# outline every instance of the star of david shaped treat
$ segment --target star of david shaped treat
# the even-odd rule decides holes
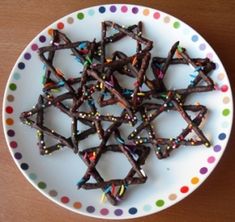
[[[50,95],[40,95],[37,102],[36,106],[32,109],[28,111],[21,113],[20,118],[22,122],[37,130],[38,145],[40,153],[43,155],[49,154],[65,146],[72,149],[76,154],[78,151],[78,142],[85,139],[90,135],[96,133],[96,130],[92,122],[85,119],[73,117],[68,107],[62,103],[67,100],[72,98],[72,93],[65,93],[55,98]],[[66,137],[62,135],[55,130],[50,128],[45,122],[44,120],[47,110],[51,107],[56,107],[71,118],[71,137]],[[78,121],[83,124],[89,126],[88,130],[81,131],[79,134],[77,124]],[[46,143],[47,137],[51,137],[57,141],[54,145],[47,146]]]
[[[43,63],[45,64],[46,68],[45,74],[43,80],[44,85],[43,90],[46,91],[54,89],[59,87],[63,87],[72,93],[76,94],[76,89],[71,85],[78,82],[83,85],[86,80],[85,67],[90,64],[93,58],[94,51],[94,47],[95,43],[94,42],[84,41],[72,42],[65,34],[60,32],[57,30],[52,30],[52,38],[51,45],[49,46],[39,48],[39,56]],[[82,72],[82,77],[78,78],[69,78],[57,68],[54,66],[53,62],[55,54],[61,50],[65,50],[66,49],[70,49],[73,54],[75,55],[77,60],[84,65],[84,69]],[[48,54],[46,57],[46,52]]]
[[[109,128],[104,132],[104,136],[102,141],[98,147],[92,147],[79,152],[81,158],[87,166],[88,168],[85,174],[79,181],[77,184],[78,188],[91,189],[102,189],[103,193],[102,197],[102,201],[107,197],[111,204],[115,205],[122,200],[126,192],[128,187],[133,184],[140,184],[145,183],[147,177],[141,166],[144,165],[146,159],[150,151],[149,147],[142,145],[135,145],[125,144],[124,139],[120,135],[118,128],[121,124],[116,122],[109,126]],[[125,178],[121,179],[104,180],[102,177],[102,173],[97,171],[96,166],[100,159],[101,155],[103,155],[107,152],[118,152],[124,154],[131,165],[132,166]],[[113,133],[118,143],[118,144],[107,145],[108,140]],[[93,183],[88,181],[91,177],[97,181]]]
[[[128,110],[129,115],[133,114],[130,107],[136,108],[137,104],[141,101],[140,95],[142,96],[145,94],[139,91],[141,87],[147,78],[145,74],[151,57],[149,52],[152,48],[152,41],[142,37],[142,23],[140,22],[138,23],[137,30],[130,30],[110,21],[102,22],[102,35],[100,51],[101,60],[101,64],[95,64],[92,66],[93,70],[88,70],[89,75],[98,80],[103,88],[103,92],[99,99],[100,106],[104,106],[113,104],[118,103]],[[107,34],[107,29],[109,28],[113,29],[129,37],[136,41],[137,48],[135,54],[131,56],[127,56],[125,53],[118,51],[114,52],[111,58],[106,58],[106,43],[105,39]],[[129,76],[136,79],[136,80],[132,89],[123,89],[119,84],[115,76],[115,75],[120,74]],[[106,96],[110,96],[110,98],[105,100],[104,97]],[[145,46],[142,50],[142,45]]]
[[[157,57],[153,57],[151,65],[155,77],[156,91],[159,92],[163,92],[168,90],[165,85],[163,80],[167,72],[168,67],[171,65],[183,64],[191,66],[193,70],[193,73],[189,73],[193,80],[189,84],[187,88],[180,89],[174,90],[179,94],[186,98],[186,96],[192,93],[206,92],[209,91],[214,90],[215,86],[213,80],[209,76],[210,72],[215,69],[215,63],[211,62],[209,58],[192,58],[187,54],[186,49],[179,46],[179,42],[176,42],[172,47],[169,52],[167,58]],[[177,58],[173,58],[176,53]],[[201,83],[205,83],[207,85],[202,85]],[[177,75],[176,73],[173,75]]]
[[[152,144],[155,150],[156,155],[159,159],[168,157],[171,151],[177,148],[181,145],[185,145],[194,146],[203,144],[207,147],[209,147],[210,143],[200,128],[200,125],[205,117],[207,112],[207,108],[199,104],[195,105],[183,105],[179,94],[176,96],[174,91],[169,91],[165,98],[165,102],[163,104],[151,103],[145,103],[140,111],[143,122],[139,125],[136,128],[128,137],[130,139],[134,139],[136,144]],[[160,115],[164,112],[172,110],[178,112],[188,125],[176,138],[161,138],[157,136],[153,126],[151,123]],[[194,138],[186,139],[186,137],[192,132],[196,134],[197,138],[193,139]],[[142,131],[147,131],[149,137],[143,137],[139,136]],[[193,112],[198,114],[192,119],[188,113],[189,111]]]

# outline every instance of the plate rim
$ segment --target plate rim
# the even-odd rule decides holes
[[[146,216],[154,214],[173,206],[187,197],[202,185],[215,169],[221,160],[222,157],[230,139],[233,124],[234,114],[234,106],[232,90],[229,91],[229,95],[231,99],[230,103],[231,103],[230,115],[231,123],[228,129],[227,138],[224,144],[224,149],[220,152],[220,156],[217,158],[218,160],[211,168],[210,172],[203,178],[199,184],[191,188],[187,194],[179,196],[176,201],[172,202],[168,205],[152,212],[139,213],[132,215],[128,214],[124,214],[120,217],[110,214],[107,216],[99,214],[94,214],[86,212],[81,211],[78,209],[74,209],[71,207],[60,202],[38,187],[20,167],[19,163],[14,157],[14,153],[9,143],[9,138],[7,134],[7,127],[5,122],[6,116],[5,110],[7,102],[7,94],[9,91],[8,87],[13,77],[13,73],[17,68],[17,63],[22,59],[22,55],[26,52],[29,46],[46,30],[60,21],[79,12],[86,10],[95,8],[103,6],[105,7],[116,6],[120,7],[125,5],[129,8],[133,7],[137,7],[143,9],[148,9],[154,11],[156,11],[169,16],[175,20],[179,21],[197,34],[213,51],[213,52],[218,58],[219,63],[222,65],[225,74],[228,79],[228,83],[231,90],[231,85],[228,73],[225,68],[220,58],[214,49],[201,33],[200,33],[181,19],[178,18],[173,15],[161,10],[147,6],[143,5],[133,4],[117,3],[110,4],[106,4],[100,4],[94,5],[89,7],[81,8],[55,20],[51,23],[45,27],[41,29],[31,41],[27,43],[23,50],[21,50],[16,61],[15,62],[13,67],[10,72],[8,79],[5,85],[3,100],[2,105],[2,118],[4,137],[7,144],[7,147],[17,167],[24,176],[33,187],[46,197],[58,205],[71,211],[85,216],[102,219],[132,219]]]

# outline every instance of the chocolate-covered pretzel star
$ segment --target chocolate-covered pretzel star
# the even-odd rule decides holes
[[[171,151],[177,148],[181,145],[191,146],[202,145],[209,147],[210,143],[202,131],[200,125],[205,116],[207,112],[207,108],[199,104],[195,105],[183,105],[181,100],[173,92],[169,92],[165,99],[167,100],[162,104],[154,104],[148,103],[144,104],[144,110],[141,111],[142,115],[143,122],[127,137],[134,140],[136,144],[147,144],[151,143],[155,150],[156,154],[159,159],[168,157]],[[162,138],[158,136],[151,124],[155,119],[157,124],[157,117],[162,113],[168,111],[168,110],[177,111],[188,124],[186,128],[175,138]],[[197,137],[196,139],[185,139],[191,132],[195,133]],[[147,130],[148,137],[143,137],[139,136],[143,130]],[[190,111],[198,114],[192,119],[188,113]],[[147,112],[150,111],[150,113]]]
[[[187,54],[186,49],[179,46],[179,42],[176,42],[171,48],[167,58],[157,57],[153,57],[151,65],[155,78],[154,82],[156,87],[156,92],[163,92],[168,90],[164,83],[164,78],[167,72],[167,70],[170,65],[185,64],[191,66],[193,70],[193,74],[189,73],[192,78],[191,82],[189,83],[187,88],[181,89],[176,89],[175,92],[182,95],[185,99],[191,93],[205,92],[209,91],[214,90],[214,83],[212,79],[208,75],[211,71],[215,69],[215,64],[207,58],[203,59],[199,58],[195,58],[191,59],[189,55]],[[176,54],[179,58],[172,58]],[[205,85],[199,84],[203,82],[207,84]],[[178,75],[175,72],[174,75]]]
[[[78,151],[78,141],[83,140],[92,134],[96,133],[96,129],[91,122],[81,118],[73,118],[71,115],[71,137],[66,137],[52,129],[45,123],[44,118],[48,109],[53,106],[57,107],[65,105],[61,103],[71,96],[67,93],[62,95],[61,95],[56,98],[52,98],[52,96],[46,95],[39,95],[38,102],[34,108],[28,111],[21,113],[20,118],[23,123],[37,130],[38,145],[40,153],[43,155],[49,154],[65,146],[72,149],[76,154]],[[81,123],[90,127],[90,128],[79,133],[77,129],[77,122],[79,119]],[[45,140],[45,136],[48,136],[56,140],[58,142],[56,144],[51,146],[47,146]],[[35,115],[35,120],[33,119]],[[75,144],[74,139],[76,142]]]
[[[90,164],[95,160],[99,161],[97,155],[99,147],[95,147],[87,149],[78,153],[84,162],[88,167],[87,173],[81,178],[77,184],[78,188],[91,189],[102,189],[103,193],[112,204],[114,205],[118,204],[124,196],[128,187],[133,184],[138,184],[145,183],[147,177],[143,170],[141,166],[144,164],[150,150],[148,147],[141,145],[137,146],[133,145],[121,144],[117,145],[118,144],[107,145],[99,152],[102,152],[102,155],[108,152],[117,152],[122,153],[126,156],[132,167],[129,171],[125,178],[121,179],[114,179],[105,181],[102,177],[102,173],[97,170],[95,166]],[[87,182],[92,176],[96,181],[96,183]]]

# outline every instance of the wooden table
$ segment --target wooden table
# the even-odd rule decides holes
[[[0,0],[0,49],[1,53],[0,64],[1,104],[6,83],[11,69],[20,53],[31,39],[40,31],[49,24],[61,17],[72,12],[86,7],[104,3],[111,3],[114,1],[108,1],[88,0],[82,1],[66,0],[40,0],[40,2],[35,0]],[[166,222],[177,221],[186,222],[190,221],[211,222],[226,222],[235,221],[235,165],[233,159],[235,155],[234,143],[235,131],[233,130],[227,149],[224,155],[216,169],[201,187],[187,198],[174,206],[160,213],[135,220],[138,221],[151,221]],[[177,17],[182,19],[193,27],[206,38],[218,54],[226,68],[233,87],[235,83],[235,66],[234,57],[232,53],[235,48],[235,28],[234,24],[235,20],[235,1],[210,0],[208,1],[167,0],[150,1],[139,0],[134,1],[124,1],[130,3],[144,5],[164,11]],[[36,222],[47,221],[53,222],[76,221],[97,221],[99,220],[78,215],[60,207],[50,201],[33,188],[25,179],[16,167],[9,153],[2,130],[1,128],[0,171],[0,221],[9,222],[17,221],[24,222],[32,221]]]

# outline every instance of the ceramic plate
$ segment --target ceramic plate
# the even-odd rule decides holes
[[[222,63],[215,52],[202,36],[189,26],[177,18],[158,10],[136,5],[122,5],[116,4],[91,7],[73,13],[60,19],[46,28],[31,41],[20,56],[12,70],[6,87],[3,105],[3,119],[5,135],[10,152],[16,164],[23,174],[34,187],[49,199],[63,207],[78,213],[92,217],[112,219],[123,219],[139,217],[158,212],[173,205],[187,196],[199,186],[212,172],[220,159],[226,147],[232,125],[233,105],[231,90],[228,78]],[[185,47],[191,57],[207,57],[216,63],[216,68],[211,74],[211,78],[216,82],[218,90],[211,92],[195,94],[187,101],[190,105],[198,101],[202,104],[207,106],[209,111],[203,129],[212,142],[212,146],[208,149],[203,146],[193,147],[181,147],[172,153],[168,159],[158,160],[152,150],[143,168],[148,177],[146,184],[130,187],[127,198],[116,207],[107,202],[101,203],[100,199],[102,195],[102,190],[76,190],[76,184],[86,169],[82,161],[68,148],[48,156],[40,156],[36,145],[37,141],[34,129],[20,123],[19,116],[22,111],[29,110],[37,102],[37,98],[42,89],[41,80],[44,67],[37,54],[37,49],[50,43],[50,29],[55,28],[67,34],[72,41],[100,39],[100,27],[103,20],[110,20],[126,26],[142,21],[144,25],[143,36],[154,41],[154,47],[151,55],[166,57],[169,50],[173,43],[179,40],[181,46]],[[129,164],[121,154],[106,154],[98,166],[105,178],[111,178],[120,177],[127,172]],[[162,117],[157,126],[160,135],[168,137],[176,136],[184,127],[184,121],[175,114],[169,113]],[[169,69],[166,81],[169,88],[177,88],[185,86],[190,79],[190,74],[193,70],[186,66],[181,65]],[[81,68],[67,50],[59,52],[56,58],[56,64],[66,73],[76,73]],[[65,133],[69,131],[68,120],[65,116],[58,112],[49,114],[48,120],[50,124]],[[121,50],[128,54],[134,53],[136,44],[133,40],[127,38],[112,46],[109,50]],[[97,143],[96,139],[91,139],[84,145],[91,146]]]

